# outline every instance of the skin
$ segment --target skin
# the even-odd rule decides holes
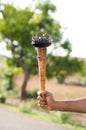
[[[56,101],[53,97],[52,93],[51,93],[47,91],[42,91],[44,92],[40,92],[39,91],[38,96],[37,100],[38,98],[38,103],[40,107],[46,110],[51,111],[60,111],[73,112],[86,113],[86,97],[74,99],[68,100],[58,100]]]

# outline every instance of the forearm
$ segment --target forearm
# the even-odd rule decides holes
[[[80,99],[66,100],[55,101],[54,107],[53,110],[64,111],[73,112],[86,113],[86,98],[80,98]]]

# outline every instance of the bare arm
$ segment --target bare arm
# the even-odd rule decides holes
[[[82,97],[84,98],[75,99],[71,100],[67,100],[55,101],[54,107],[53,110],[65,111],[72,112],[86,113],[86,97]]]
[[[40,107],[45,108],[45,106],[47,110],[58,111],[64,111],[73,112],[86,113],[86,97],[76,99],[68,100],[61,100],[55,101],[53,98],[52,94],[50,92],[46,91],[42,92],[41,92],[38,97],[38,102],[40,106]]]

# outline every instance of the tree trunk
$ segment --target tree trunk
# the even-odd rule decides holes
[[[27,70],[26,68],[24,72],[25,72],[24,80],[23,83],[21,87],[21,92],[20,95],[21,93],[20,98],[21,100],[25,100],[26,98],[26,89],[29,76],[28,68]]]

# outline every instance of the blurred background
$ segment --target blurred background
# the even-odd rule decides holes
[[[11,0],[0,0],[0,104],[4,103],[7,107],[9,105],[14,107],[20,111],[31,115],[35,112],[42,117],[43,112],[46,116],[47,119],[48,117],[51,121],[61,125],[66,124],[73,125],[74,129],[81,130],[86,130],[86,115],[84,114],[56,112],[47,113],[41,110],[38,105],[36,100],[37,96],[37,92],[40,88],[39,83],[38,69],[37,60],[37,55],[36,50],[31,44],[32,36],[39,35],[41,36],[44,33],[48,34],[52,40],[52,45],[47,48],[47,58],[46,81],[46,89],[52,92],[56,100],[65,99],[71,99],[86,96],[86,57],[85,46],[86,38],[85,40],[86,28],[86,24],[85,14],[86,10],[85,5],[85,0],[75,0],[77,1],[71,0],[52,0],[54,1],[46,0],[30,0],[22,1],[24,0],[19,1]]]

